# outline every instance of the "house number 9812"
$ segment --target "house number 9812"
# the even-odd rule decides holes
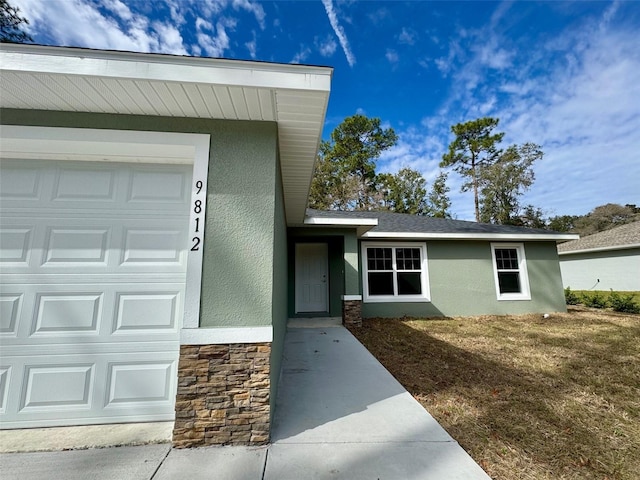
[[[191,251],[198,251],[200,248],[201,239],[199,235],[200,231],[200,216],[195,217],[195,224],[194,233],[196,234],[192,239],[192,244]],[[195,199],[193,206],[193,211],[196,215],[202,213],[202,199]],[[199,180],[195,182],[196,192],[197,195],[201,194],[203,189],[203,181]]]

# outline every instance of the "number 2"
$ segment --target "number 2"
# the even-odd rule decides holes
[[[191,251],[195,251],[199,250],[199,246],[201,241],[199,237],[193,237],[192,241],[194,242],[193,247],[192,245]]]

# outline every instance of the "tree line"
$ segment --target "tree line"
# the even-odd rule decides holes
[[[450,169],[460,175],[464,181],[460,191],[473,191],[475,220],[479,222],[547,229],[588,235],[640,219],[640,209],[633,205],[608,204],[599,206],[585,215],[562,215],[546,217],[542,209],[534,205],[522,203],[522,197],[535,181],[534,164],[544,157],[540,146],[532,142],[500,148],[504,133],[496,131],[500,119],[487,117],[453,125],[451,130],[455,137],[442,157],[439,172],[429,189],[425,179],[419,171],[404,166],[396,174],[376,172],[376,162],[383,152],[397,144],[397,136],[392,128],[382,128],[380,119],[357,114],[347,118],[333,130],[329,140],[321,142],[310,192],[309,207],[323,210],[361,210],[388,211],[445,218],[451,218],[447,181]]]
[[[461,191],[473,190],[476,220],[493,223],[527,225],[540,212],[534,206],[520,206],[520,197],[534,181],[533,163],[543,156],[540,147],[534,144],[513,145],[503,150],[497,147],[505,133],[493,132],[500,120],[487,117],[453,126],[452,131],[456,136],[440,163],[441,169],[430,188],[421,173],[406,166],[394,174],[376,172],[376,161],[383,152],[396,144],[397,136],[392,128],[382,128],[380,119],[357,114],[347,118],[332,131],[330,139],[321,142],[310,194],[310,208],[337,210],[373,210],[451,218],[447,167],[453,170],[466,179]]]
[[[441,172],[428,191],[426,181],[420,172],[407,167],[401,169],[395,174],[376,172],[376,161],[383,152],[396,144],[397,136],[392,128],[382,128],[380,119],[357,114],[347,118],[332,131],[330,140],[321,142],[310,191],[309,207],[322,210],[375,210],[450,218],[450,202],[447,194],[449,190],[446,184],[447,176],[446,172]]]

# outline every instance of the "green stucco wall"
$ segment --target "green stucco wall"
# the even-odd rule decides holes
[[[287,232],[281,176],[278,168],[276,179],[276,188],[274,218],[274,234],[273,241],[274,257],[272,303],[273,333],[273,338],[271,356],[271,380],[270,411],[272,419],[275,412],[275,403],[277,395],[277,388],[280,375],[288,315],[287,306],[287,285],[288,281],[287,268],[288,259],[287,242]]]
[[[362,303],[363,318],[382,317],[396,317],[463,316],[487,314],[516,314],[540,312],[566,311],[556,247],[555,242],[525,242],[525,253],[531,293],[531,300],[507,301],[497,301],[490,242],[456,241],[427,241],[428,270],[430,282],[431,302],[417,303]]]
[[[274,311],[274,256],[276,211],[281,216],[282,205],[276,206],[276,179],[279,174],[277,162],[277,126],[275,122],[229,121],[181,118],[3,109],[0,113],[3,124],[18,125],[195,133],[211,135],[206,224],[204,240],[200,327],[271,326]],[[280,218],[279,235],[284,230]]]

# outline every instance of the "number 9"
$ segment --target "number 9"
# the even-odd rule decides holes
[[[195,193],[199,194],[202,190],[203,186],[203,182],[199,180],[198,180],[195,185],[197,189],[197,192]]]

